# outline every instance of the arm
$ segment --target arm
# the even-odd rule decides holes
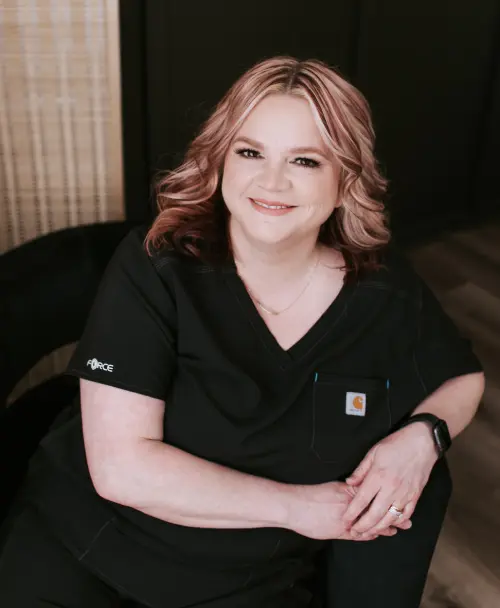
[[[451,438],[455,437],[464,430],[474,417],[483,394],[485,385],[484,373],[477,372],[449,379],[430,395],[414,410],[412,414],[425,413],[431,413],[447,422]],[[423,423],[417,423],[409,426],[408,430],[413,426],[422,434],[422,427],[428,426]],[[423,435],[429,437],[432,448],[434,444],[427,429],[423,428]]]
[[[424,400],[409,408],[413,416],[419,413],[431,413],[446,421],[451,437],[455,437],[469,424],[477,409],[484,390],[484,377],[481,364],[475,356],[468,340],[464,339],[433,293],[422,281],[418,281],[418,297],[409,303],[416,303],[416,316],[410,315],[407,324],[409,328],[416,327],[415,335],[410,334],[410,348],[395,366],[396,401],[405,402],[407,386],[420,386],[424,392]],[[438,457],[433,438],[426,423],[414,423],[395,431],[372,448],[346,482],[360,489],[345,515],[345,520],[351,525],[370,504],[369,509],[353,527],[360,532],[373,532],[397,517],[388,511],[391,504],[405,513],[399,521],[411,516]]]
[[[435,295],[425,283],[421,281],[418,300],[417,337],[413,350],[413,368],[427,397],[413,410],[412,414],[430,413],[445,420],[452,438],[456,436],[469,424],[476,412],[484,391],[484,375],[481,364],[476,357],[469,340],[464,339],[457,327],[446,313]]]
[[[430,413],[442,419],[446,422],[452,439],[461,433],[471,422],[477,410],[484,392],[485,384],[485,377],[483,372],[475,372],[447,380],[413,410],[412,415],[420,413]],[[411,443],[421,458],[428,457],[433,464],[438,456],[434,440],[427,424],[423,422],[416,422],[405,427],[399,432],[404,434],[404,441]],[[358,470],[357,474],[351,476],[350,481],[354,478],[359,482],[358,476],[361,477]]]
[[[341,519],[355,492],[344,483],[333,482],[311,486],[284,484],[242,473],[197,457],[162,442],[163,428],[164,401],[106,385],[81,379],[82,422],[85,448],[90,475],[97,493],[108,500],[134,508],[161,520],[190,527],[232,528],[281,527],[315,539],[356,539],[347,529]],[[379,534],[392,537],[396,530],[388,528]]]
[[[157,518],[181,525],[197,527],[227,528],[284,527],[287,516],[287,501],[291,496],[285,485],[265,479],[245,474],[197,457],[157,440],[146,439],[137,443],[127,470],[129,478],[118,490],[117,500]]]
[[[117,388],[81,379],[82,423],[89,471],[96,490],[103,498],[137,509],[162,520],[186,526],[223,528],[230,527],[246,528],[284,525],[287,519],[291,490],[287,485],[241,473],[192,455],[162,442],[164,401]]]
[[[427,424],[416,422],[405,427],[388,436],[371,449],[356,470],[347,481],[351,485],[361,487],[359,492],[344,515],[345,520],[350,526],[370,504],[369,510],[354,524],[354,529],[362,533],[373,532],[390,524],[392,516],[388,511],[389,505],[394,504],[405,511],[402,520],[412,515],[422,491],[438,458],[437,450]],[[484,390],[484,375],[479,371],[447,380],[418,406],[412,413],[431,413],[445,420],[449,426],[450,434],[453,438],[464,429],[471,420],[476,411]]]

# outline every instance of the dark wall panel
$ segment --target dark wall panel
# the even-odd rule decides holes
[[[485,93],[485,109],[479,135],[481,142],[480,150],[476,162],[476,173],[477,177],[472,195],[474,206],[472,211],[482,216],[493,216],[498,219],[500,215],[500,189],[499,185],[500,171],[500,3],[499,1],[496,23],[496,34],[489,62],[489,70],[490,76]]]
[[[367,96],[373,109],[378,137],[377,149],[391,182],[391,206],[395,228],[404,232],[417,229],[427,231],[448,225],[467,216],[475,203],[473,199],[477,177],[477,159],[483,143],[483,119],[487,106],[488,83],[491,76],[491,62],[496,42],[499,5],[498,0],[462,0],[451,2],[444,0],[421,0],[411,3],[402,3],[397,0],[371,0],[364,3],[360,30],[358,84]]]
[[[143,0],[125,0],[120,3],[120,49],[122,96],[122,109],[124,184],[125,207],[127,219],[134,221],[143,221],[147,213],[149,185],[149,155],[148,145],[149,125],[146,119],[148,114],[147,97],[146,51],[144,42],[146,34],[144,4]]]
[[[355,30],[359,24],[358,1],[348,0],[321,4],[321,10],[307,10],[304,3],[279,0],[252,3],[246,14],[244,5],[232,5],[225,0],[214,0],[208,3],[149,1],[147,5],[148,109],[152,171],[173,166],[181,159],[186,146],[194,131],[231,84],[247,69],[257,61],[276,54],[289,54],[303,58],[319,57],[341,67],[347,75],[355,68],[350,62],[353,55],[352,43],[357,37]]]
[[[225,91],[248,68],[260,59],[285,53],[302,59],[316,57],[338,67],[366,95],[372,108],[377,136],[377,155],[390,182],[389,204],[396,234],[413,240],[500,208],[500,203],[495,181],[499,166],[500,110],[500,2],[496,0],[420,0],[411,4],[393,0],[320,0],[315,3],[279,0],[238,5],[222,0],[184,2],[169,0],[125,0],[121,3],[123,40],[124,110],[125,171],[128,215],[134,219],[151,216],[153,198],[144,194],[159,171],[172,168],[181,161],[189,141]]]

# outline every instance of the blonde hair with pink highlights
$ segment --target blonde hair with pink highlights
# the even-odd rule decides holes
[[[340,166],[339,187],[340,205],[321,228],[319,238],[321,242],[344,253],[348,270],[378,267],[378,250],[389,242],[390,236],[383,199],[388,181],[380,174],[374,154],[375,135],[369,106],[362,93],[341,76],[337,70],[316,59],[301,61],[289,56],[278,56],[257,63],[237,80],[216,106],[213,112],[189,146],[183,163],[176,169],[167,173],[157,184],[157,204],[159,212],[146,237],[147,250],[164,246],[184,254],[200,258],[226,258],[231,250],[227,232],[227,216],[220,189],[224,159],[234,136],[248,115],[263,98],[271,94],[296,95],[308,101],[321,136]]]

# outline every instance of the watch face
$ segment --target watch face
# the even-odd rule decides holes
[[[439,421],[435,426],[433,430],[434,430],[434,435],[438,446],[440,451],[445,451],[449,448],[451,443],[451,439],[448,431],[447,426],[443,421]]]

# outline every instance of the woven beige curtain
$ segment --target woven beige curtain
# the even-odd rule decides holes
[[[0,0],[0,253],[45,233],[70,226],[119,219],[124,216],[122,183],[118,0]],[[15,391],[19,392],[64,366],[69,350],[56,353],[38,365]]]

